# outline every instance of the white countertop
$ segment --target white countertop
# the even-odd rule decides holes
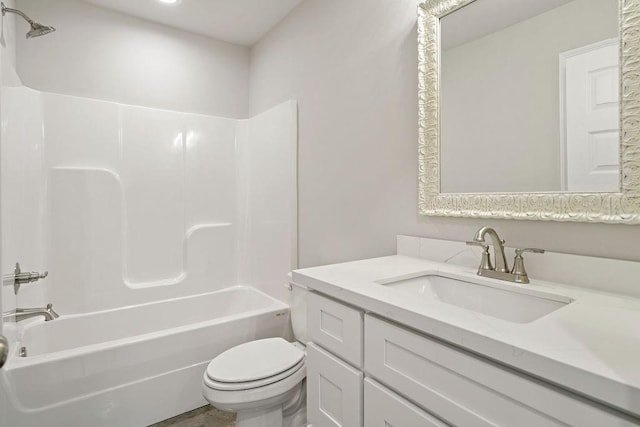
[[[523,371],[639,416],[640,412],[640,299],[534,280],[528,286],[482,278],[506,286],[534,289],[573,299],[572,303],[530,323],[514,323],[474,312],[435,300],[415,299],[412,295],[375,283],[390,278],[435,273],[451,274],[474,281],[478,279],[475,269],[405,256],[392,256],[298,270],[293,272],[293,281],[334,298],[462,347]]]

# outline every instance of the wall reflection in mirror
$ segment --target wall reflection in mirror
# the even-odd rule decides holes
[[[620,190],[619,153],[619,95],[618,0],[477,0],[441,19],[441,193],[573,192],[616,192]]]

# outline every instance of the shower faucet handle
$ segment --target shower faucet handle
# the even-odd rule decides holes
[[[48,276],[48,270],[42,273],[36,272],[22,272],[21,268],[19,263],[16,263],[14,273],[3,277],[3,285],[13,285],[15,294],[17,295],[21,285],[30,283],[35,282]]]

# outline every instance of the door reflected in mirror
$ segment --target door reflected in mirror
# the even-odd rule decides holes
[[[440,127],[441,193],[620,192],[619,81],[618,0],[477,0],[441,18]]]

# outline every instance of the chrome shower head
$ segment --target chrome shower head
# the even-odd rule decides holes
[[[49,26],[43,25],[36,22],[32,22],[30,23],[31,27],[31,30],[26,34],[26,38],[30,38],[42,36],[50,33],[56,30],[54,29],[56,28]]]
[[[3,17],[7,13],[13,13],[19,15],[29,23],[32,29],[26,34],[26,38],[31,38],[40,36],[48,34],[56,30],[54,27],[48,26],[43,25],[32,20],[25,14],[19,10],[6,7],[4,3],[0,3],[2,15]]]

